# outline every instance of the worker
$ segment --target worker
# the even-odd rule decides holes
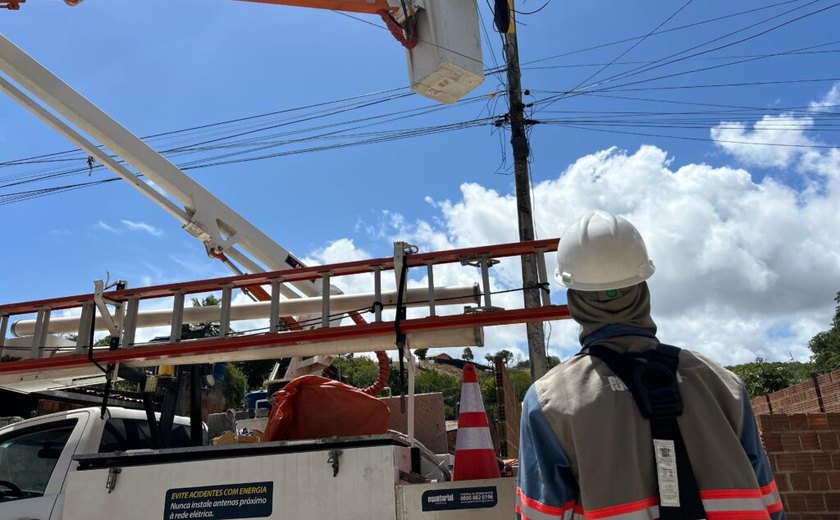
[[[630,221],[604,211],[587,212],[570,226],[559,242],[556,278],[567,289],[569,314],[580,326],[581,353],[562,363],[532,385],[523,401],[517,507],[519,519],[590,519],[609,520],[784,519],[782,504],[760,439],[747,391],[736,375],[698,354],[659,343],[650,313],[650,296],[646,280],[655,273],[642,238]]]

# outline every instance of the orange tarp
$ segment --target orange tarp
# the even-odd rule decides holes
[[[274,403],[270,413],[266,430],[263,436],[263,441],[293,440],[325,438],[336,436],[349,436],[379,434],[385,433],[388,429],[390,414],[388,407],[383,401],[362,392],[355,388],[340,382],[313,375],[307,375],[295,379],[273,395]]]

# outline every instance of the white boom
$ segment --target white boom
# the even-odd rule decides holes
[[[0,70],[54,111],[135,168],[136,173],[117,162],[102,149],[9,81],[0,76],[0,89],[181,222],[185,230],[204,243],[209,256],[221,259],[236,273],[254,273],[304,267],[303,263],[166,159],[2,35],[0,35]],[[316,281],[292,281],[293,290],[288,284],[276,285],[280,293],[289,298],[314,297],[322,294],[322,282]],[[320,372],[320,367],[330,366],[331,358],[323,355],[316,363],[310,363],[304,373]],[[285,374],[286,379],[300,375],[291,367]],[[140,179],[139,174],[154,182],[156,189]],[[343,294],[340,289],[330,286],[328,290],[333,294]],[[292,367],[298,367],[300,363],[292,363]],[[179,207],[173,200],[184,206]]]
[[[63,117],[113,152],[165,193],[160,193],[112,158],[93,143],[1,76],[0,88],[15,100],[179,220],[188,232],[203,242],[211,255],[224,255],[233,259],[247,272],[253,273],[301,267],[302,262],[266,235],[104,112],[0,34],[0,70]],[[306,296],[317,296],[321,292],[316,282],[295,282],[293,286]],[[291,288],[283,287],[282,291],[286,297],[299,297]],[[183,208],[178,207],[172,200],[183,204]]]

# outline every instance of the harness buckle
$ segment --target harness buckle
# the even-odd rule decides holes
[[[638,359],[633,375],[634,386],[638,396],[637,403],[641,413],[646,419],[658,419],[681,416],[683,410],[683,404],[675,372],[663,364],[656,361],[643,361]]]

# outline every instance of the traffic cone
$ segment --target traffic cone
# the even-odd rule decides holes
[[[454,464],[453,475],[453,480],[467,480],[493,478],[500,478],[500,473],[478,382],[475,366],[469,363],[464,366]]]

